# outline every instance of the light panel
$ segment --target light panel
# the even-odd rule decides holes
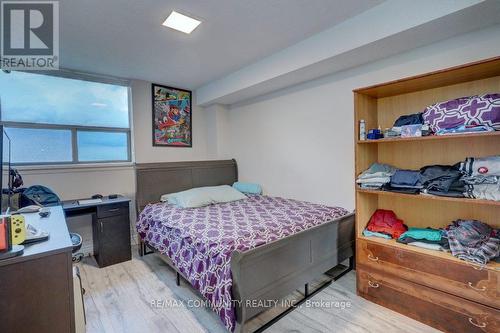
[[[163,25],[176,30],[189,34],[202,22],[200,21],[185,15],[179,13],[173,10],[172,12],[163,23]]]

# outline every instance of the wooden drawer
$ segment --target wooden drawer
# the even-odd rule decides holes
[[[455,261],[397,247],[383,245],[369,240],[357,239],[357,263],[382,272],[387,272],[405,279],[437,289],[487,305],[495,308],[500,309],[500,272],[489,269],[482,269],[464,262]]]
[[[123,203],[118,203],[102,205],[97,207],[97,216],[98,218],[102,218],[121,215],[128,215],[129,213],[129,203],[127,202],[121,202]]]
[[[382,274],[357,266],[357,287],[359,295],[371,301],[405,315],[443,331],[453,333],[465,332],[469,333],[478,332],[500,332],[500,311],[495,309],[417,284],[405,280],[389,274]]]

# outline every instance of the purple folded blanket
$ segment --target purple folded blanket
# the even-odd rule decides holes
[[[424,110],[423,115],[425,123],[429,124],[434,132],[444,129],[454,128],[463,125],[467,126],[482,125],[490,126],[496,130],[500,130],[500,93],[494,94],[487,94],[467,97],[463,97],[452,100],[437,103],[429,106]]]

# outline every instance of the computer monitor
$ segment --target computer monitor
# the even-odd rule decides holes
[[[1,215],[4,211],[4,204],[5,206],[4,200],[3,189],[4,179],[5,177],[9,178],[9,175],[6,176],[4,168],[3,159],[3,152],[4,134],[3,136],[4,130],[3,125],[0,124],[0,133],[2,133],[2,135],[0,135],[0,164],[2,167],[2,171],[0,179],[1,200],[0,201],[0,213]]]
[[[0,136],[0,164],[2,167],[2,175],[0,178],[0,188],[2,193],[0,203],[0,211],[3,215],[10,207],[10,200],[12,191],[11,176],[10,177],[11,169],[11,141],[2,124],[0,124],[0,133],[3,133]]]

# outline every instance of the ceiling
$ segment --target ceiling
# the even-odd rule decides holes
[[[219,78],[337,24],[383,2],[382,0],[169,0],[60,0],[60,59],[62,68],[71,69],[132,79],[140,79],[184,88],[193,89]],[[189,36],[160,25],[172,10],[191,15],[202,20],[202,24]]]
[[[218,80],[212,81],[196,89],[196,103],[201,106],[208,106],[214,104],[223,104],[230,105],[246,101],[265,94],[346,70],[422,47],[458,36],[481,31],[479,39],[483,39],[490,35],[497,36],[500,25],[500,0],[462,0],[442,1],[428,0],[414,1],[388,0],[373,8],[271,55],[231,73]],[[449,63],[457,65],[456,59],[452,58]],[[479,60],[471,55],[470,61]],[[433,55],[440,52],[433,50]],[[432,54],[425,55],[432,58]],[[486,50],[481,50],[484,55]],[[492,56],[497,54],[493,51]]]

